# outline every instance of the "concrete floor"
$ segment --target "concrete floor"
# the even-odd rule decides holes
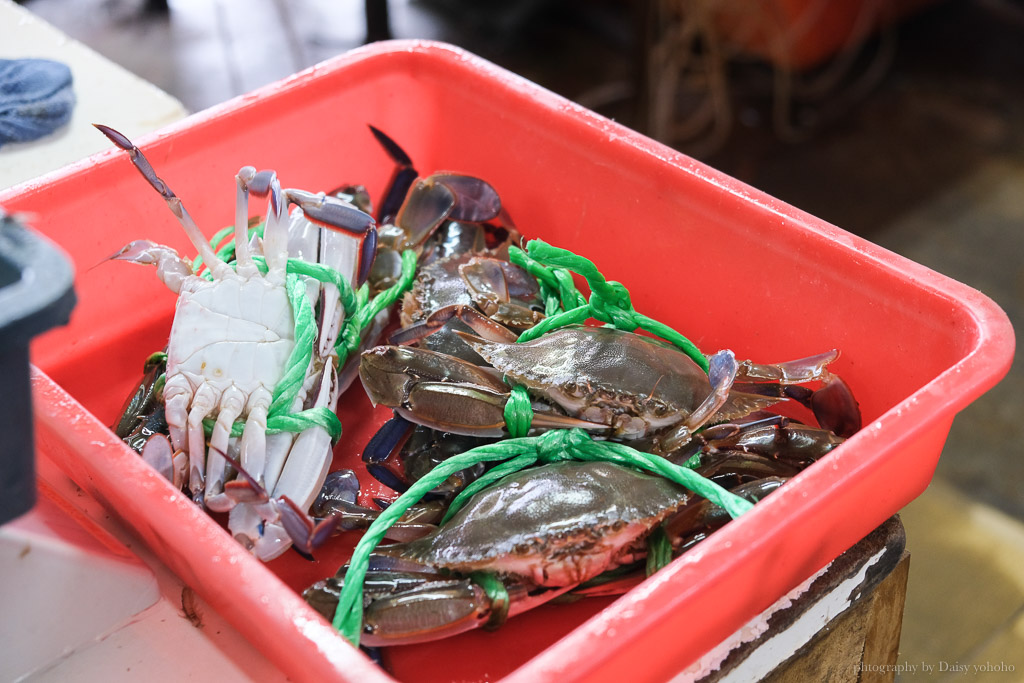
[[[871,91],[856,99],[853,79],[841,80],[821,98],[797,102],[793,119],[806,124],[802,142],[781,141],[771,127],[772,72],[762,64],[738,61],[729,68],[733,123],[723,141],[712,147],[697,137],[679,147],[784,200],[985,292],[1001,305],[1018,328],[1024,317],[1024,191],[1024,92],[1019,85],[1024,68],[1024,6],[1011,0],[963,0],[938,3],[898,26],[895,48]],[[936,483],[903,513],[913,559],[900,660],[931,663],[935,679],[953,678],[953,664],[1007,664],[1015,671],[984,674],[984,680],[1024,680],[1024,459],[1019,457],[1024,436],[1024,385],[1019,362],[1003,382],[958,416],[940,462]],[[22,4],[62,30],[173,95],[194,112],[363,43],[366,29],[362,2],[260,0],[251,2],[171,0],[169,14],[145,14],[139,0],[28,0]],[[439,39],[455,43],[638,128],[629,99],[634,68],[633,18],[615,3],[513,3],[496,16],[453,0],[391,1],[391,27],[394,37]],[[884,48],[885,43],[868,43],[865,54]]]

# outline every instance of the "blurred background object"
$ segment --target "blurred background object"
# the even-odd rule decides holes
[[[63,63],[47,59],[31,58],[27,59],[0,59],[0,146],[8,142],[23,142],[35,140],[50,134],[67,124],[70,120],[75,102],[71,70]]]
[[[441,40],[459,45],[548,88],[675,147],[782,200],[981,290],[999,303],[1019,330],[1024,312],[1024,89],[1019,85],[1024,68],[1024,5],[1018,0],[540,0],[514,0],[495,6],[466,0],[367,0],[363,3],[324,0],[23,0],[22,6],[178,99],[191,111],[201,110],[382,36]],[[1019,362],[1002,383],[957,417],[939,465],[936,484],[904,513],[912,559],[901,657],[935,663],[1006,662],[1024,670],[1024,457],[1024,384]],[[906,344],[927,345],[928,339],[908,339]]]

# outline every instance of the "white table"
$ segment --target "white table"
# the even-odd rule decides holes
[[[178,100],[76,41],[10,0],[0,0],[0,59],[43,58],[62,62],[71,67],[76,103],[70,123],[50,135],[33,142],[4,144],[0,149],[0,190],[60,168],[109,147],[109,142],[92,127],[92,123],[107,123],[132,138],[150,132],[186,116],[188,112]]]

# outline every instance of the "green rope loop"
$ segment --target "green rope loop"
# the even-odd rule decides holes
[[[584,306],[588,302],[576,287],[570,272],[563,268],[555,268],[546,266],[535,259],[518,247],[512,246],[509,250],[509,261],[523,268],[537,280],[543,297],[546,303],[546,315],[551,315],[560,310],[568,310]]]
[[[514,247],[509,250],[510,260],[525,269],[539,281],[549,316],[521,335],[519,342],[530,341],[554,329],[572,324],[581,324],[592,318],[626,331],[634,331],[639,327],[673,344],[707,372],[709,367],[707,359],[691,341],[671,328],[638,312],[633,308],[628,290],[620,283],[606,280],[592,261],[567,250],[552,246],[540,240],[530,240],[526,252]],[[571,282],[570,270],[585,277],[591,292],[589,301],[582,296]],[[564,313],[550,313],[550,301],[557,291]]]
[[[339,359],[339,366],[343,364],[351,353],[357,351],[362,342],[361,337],[362,332],[382,310],[389,307],[410,288],[414,279],[418,256],[413,250],[404,250],[401,255],[401,273],[397,282],[389,288],[376,295],[372,300],[368,300],[368,289],[364,286],[355,294],[355,310],[346,321],[335,346]]]
[[[332,441],[336,442],[342,433],[342,425],[336,414],[331,410],[325,407],[316,407],[292,413],[268,416],[266,434],[274,434],[286,432],[297,433],[312,427],[322,427],[331,437]],[[237,421],[233,423],[230,435],[237,438],[242,436],[244,430],[245,422]],[[207,434],[211,433],[217,421],[211,418],[206,418],[203,422],[204,428]]]
[[[522,437],[527,436],[533,419],[533,412],[530,398],[524,386],[514,386],[504,408],[504,417],[508,431],[512,437]]]
[[[490,572],[474,572],[470,574],[470,581],[482,588],[490,601],[491,613],[487,622],[483,627],[487,630],[494,630],[504,624],[507,619],[510,605],[510,598],[504,583],[494,574]]]
[[[305,379],[313,353],[313,347],[316,336],[316,325],[312,309],[306,294],[305,284],[297,275],[289,274],[286,279],[286,286],[294,317],[294,345],[283,374],[274,390],[268,416],[273,416],[290,413],[293,405]]]
[[[443,523],[477,490],[496,481],[502,477],[539,462],[555,462],[565,460],[602,460],[655,473],[669,479],[718,505],[734,518],[748,511],[753,504],[694,472],[658,456],[638,451],[626,445],[605,441],[595,441],[582,429],[550,430],[540,436],[514,438],[480,446],[441,462],[386,508],[370,526],[356,545],[345,576],[333,622],[334,627],[353,644],[358,645],[362,629],[363,585],[368,568],[369,556],[388,530],[413,504],[454,473],[481,462],[506,461],[491,470],[465,490],[453,501]],[[477,484],[483,479],[487,480],[482,486]]]

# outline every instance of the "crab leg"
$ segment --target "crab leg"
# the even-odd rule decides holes
[[[168,438],[159,433],[147,440],[140,454],[143,460],[170,481],[175,482],[175,474],[174,451]]]
[[[223,260],[218,257],[180,200],[156,174],[152,166],[138,147],[122,134],[107,126],[100,124],[93,125],[116,145],[128,153],[130,160],[140,173],[163,198],[182,226],[187,236],[215,277],[223,277],[225,273],[232,270]]]
[[[253,261],[249,243],[248,224],[248,206],[249,186],[256,174],[256,169],[251,166],[243,166],[236,176],[236,195],[235,220],[235,254],[237,266],[237,272],[244,277],[253,277],[256,273],[256,267]]]
[[[805,358],[776,364],[756,364],[749,361],[741,361],[736,385],[741,391],[768,396],[786,397],[796,400],[811,410],[820,425],[841,437],[848,437],[859,431],[862,423],[859,405],[845,381],[828,371],[827,366],[839,357],[837,349]],[[821,380],[824,386],[816,391],[794,384]]]
[[[190,488],[195,499],[202,501],[205,489],[206,438],[203,420],[213,411],[217,404],[217,397],[216,392],[210,384],[203,383],[193,396],[187,419],[187,439],[190,464]]]
[[[240,456],[241,464],[247,471],[255,473],[258,482],[262,485],[266,485],[264,474],[267,460],[267,437],[266,433],[268,412],[272,399],[271,393],[261,386],[250,396],[247,408],[248,414],[242,436]]]
[[[356,286],[360,285],[367,279],[377,248],[377,234],[374,220],[363,212],[347,202],[336,197],[327,196],[322,193],[315,194],[300,190],[290,189],[285,191],[288,201],[297,205],[309,220],[323,227],[361,238],[362,242],[359,252],[359,264],[356,274]]]
[[[381,203],[378,215],[378,219],[382,224],[393,219],[401,206],[410,188],[418,175],[408,154],[392,139],[374,126],[369,125],[370,131],[396,165],[386,193]]]
[[[295,509],[308,510],[324,482],[332,459],[331,437],[322,427],[312,427],[300,433],[291,444],[279,478],[275,477],[270,500],[266,503],[251,504],[243,501],[234,506],[229,517],[229,528],[236,538],[245,537],[254,554],[264,561],[269,561],[284,552],[293,542],[282,520],[282,506],[287,505]],[[333,365],[329,364],[324,373],[315,404],[319,406],[332,405],[337,397]],[[250,489],[261,486],[254,480],[250,484]]]
[[[474,308],[463,305],[449,305],[434,311],[423,321],[400,329],[391,335],[388,341],[392,344],[410,344],[415,343],[437,332],[453,319],[457,319],[475,332],[483,339],[496,342],[513,343],[518,339],[518,335],[507,327],[493,320]]]
[[[288,232],[285,217],[285,200],[276,172],[264,170],[255,174],[248,185],[250,191],[258,196],[269,196],[268,211],[263,240],[263,252],[268,268],[267,278],[273,282],[284,282],[288,253]]]
[[[216,512],[228,511],[234,502],[222,494],[226,474],[227,463],[223,455],[228,449],[231,430],[235,421],[243,411],[246,401],[245,394],[233,386],[227,388],[221,396],[219,413],[210,438],[210,444],[206,467],[206,484],[204,498],[207,507]]]
[[[155,265],[157,269],[157,277],[175,294],[179,294],[186,278],[192,275],[192,264],[169,247],[157,244],[147,240],[133,240],[110,258],[143,265]]]
[[[378,346],[362,354],[360,364],[360,376],[371,403],[389,406],[408,421],[462,435],[499,437],[505,434],[504,408],[509,396],[509,388],[493,368],[476,365],[444,354],[409,346]],[[606,425],[551,413],[536,412],[532,424],[537,427],[558,428],[577,427],[594,430],[607,430]],[[413,382],[406,372],[417,378]]]
[[[308,510],[324,482],[331,462],[331,437],[322,427],[312,427],[302,432],[297,436],[283,470],[272,494],[274,498],[288,497],[301,508]],[[336,400],[337,383],[333,365],[329,365],[324,371],[323,379],[314,406],[332,406]]]
[[[659,453],[669,453],[689,442],[694,432],[698,429],[725,404],[729,397],[729,393],[736,376],[737,364],[731,351],[723,350],[709,357],[709,378],[711,390],[702,401],[676,426],[660,439],[657,449]]]
[[[296,437],[295,433],[285,432],[266,436],[266,458],[263,473],[264,486],[269,490],[273,490],[276,485],[291,451]],[[300,392],[300,396],[293,405],[293,411],[300,411],[305,392]]]
[[[365,588],[369,602],[364,610],[364,632],[360,643],[373,647],[409,644],[444,638],[482,627],[497,627],[505,620],[545,603],[573,589],[574,585],[537,590],[525,584],[514,582],[506,586],[509,599],[507,604],[497,604],[489,597],[481,586],[469,579],[446,578],[426,567],[404,562],[395,569],[372,569],[366,578]],[[339,577],[331,577],[314,585],[303,593],[303,597],[319,612],[329,619],[333,618],[343,582]]]
[[[825,367],[838,358],[839,354],[838,350],[833,350],[801,359],[774,364],[758,364],[746,359],[738,364],[737,380],[777,382],[784,384],[794,384],[823,379],[829,375]]]

